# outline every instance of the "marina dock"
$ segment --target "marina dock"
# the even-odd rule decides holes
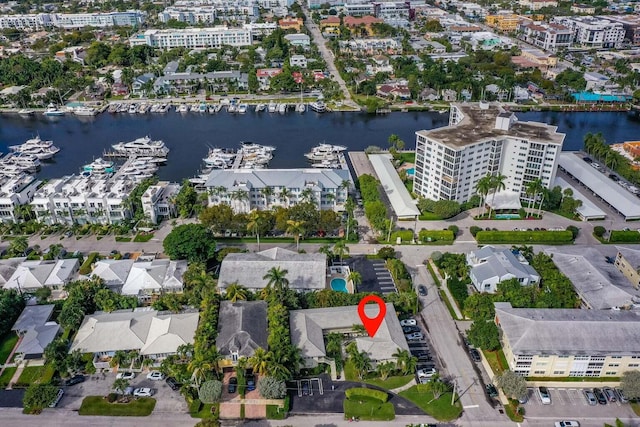
[[[155,157],[162,158],[166,157],[166,153],[161,150],[147,150],[149,149],[141,150],[130,149],[126,151],[107,150],[103,152],[102,157],[109,158],[134,158],[141,157]]]

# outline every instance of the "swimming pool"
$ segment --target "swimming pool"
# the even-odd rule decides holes
[[[408,168],[410,169],[406,169],[406,173],[411,176],[415,175],[415,168]]]
[[[495,217],[497,219],[520,219],[520,215],[518,214],[496,214]]]
[[[341,278],[333,278],[330,283],[332,290],[340,292],[348,293],[348,291],[346,287],[346,283],[345,279]]]

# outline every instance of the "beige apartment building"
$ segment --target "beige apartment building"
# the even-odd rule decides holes
[[[501,339],[505,356],[511,370],[519,375],[529,377],[618,377],[627,371],[640,369],[640,313],[628,310],[543,309],[513,308],[510,303],[495,303],[495,321],[501,332]]]
[[[628,279],[632,286],[636,289],[640,289],[640,251],[627,248],[618,247],[618,252],[614,264],[623,275]]]

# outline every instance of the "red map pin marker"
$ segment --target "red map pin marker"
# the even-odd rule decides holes
[[[361,320],[370,337],[374,337],[386,315],[386,305],[384,301],[379,297],[374,295],[370,295],[363,298],[360,302],[358,306],[358,313]],[[372,318],[367,317],[365,311],[365,307],[368,302],[374,302],[378,305],[379,311],[376,317]]]

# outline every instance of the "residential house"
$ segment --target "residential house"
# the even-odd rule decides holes
[[[300,350],[305,368],[312,368],[321,363],[328,363],[332,369],[334,379],[336,374],[334,361],[327,356],[325,345],[325,336],[330,333],[337,333],[349,338],[356,345],[359,352],[365,352],[369,357],[374,369],[378,364],[386,362],[397,362],[394,354],[401,350],[409,350],[393,304],[386,303],[386,313],[374,337],[370,337],[365,333],[355,332],[353,328],[361,323],[356,306],[333,307],[301,310],[293,310],[289,312],[290,329],[292,345]],[[375,318],[379,311],[376,305],[365,305],[365,317]]]
[[[420,93],[419,98],[421,101],[425,101],[432,102],[440,99],[440,96],[437,90],[430,88],[424,88]]]
[[[54,321],[50,321],[55,305],[51,304],[49,305],[33,305],[25,307],[11,329],[21,338],[15,352],[17,358],[25,360],[32,359],[39,359],[43,357],[46,348],[62,331],[61,327]]]
[[[352,181],[348,170],[338,169],[238,169],[212,170],[204,187],[212,190],[209,194],[209,204],[213,205],[222,203],[231,206],[234,212],[248,212],[253,209],[263,210],[281,206],[289,207],[306,200],[316,203],[319,209],[331,209],[337,211],[343,210]],[[247,197],[240,198],[233,196],[238,192],[245,192]]]
[[[296,32],[300,32],[303,26],[303,20],[300,18],[289,17],[285,17],[278,21],[278,26],[283,30],[295,30]]]
[[[340,17],[336,16],[330,16],[320,21],[320,28],[322,33],[332,35],[339,35],[340,31],[341,21]]]
[[[283,70],[280,68],[263,68],[257,70],[256,73],[259,85],[259,90],[270,90],[270,82],[272,78],[282,73]]]
[[[442,92],[441,99],[446,102],[455,102],[457,99],[457,93],[455,90],[451,89],[443,89]]]
[[[411,99],[411,92],[406,83],[390,83],[376,86],[376,94],[381,97],[388,98],[395,100],[407,100]]]
[[[393,74],[394,70],[389,58],[384,55],[376,55],[371,58],[371,64],[367,64],[366,71],[368,75],[374,75],[378,73],[386,73]]]
[[[168,356],[176,353],[178,348],[182,345],[193,344],[195,332],[197,328],[200,315],[196,310],[178,313],[160,312],[147,307],[130,310],[119,310],[109,313],[99,311],[85,316],[69,350],[70,353],[77,350],[81,352],[93,354],[93,364],[96,369],[111,369],[110,362],[116,351],[136,351],[142,357],[151,359],[157,367]]]
[[[290,60],[290,66],[295,67],[297,67],[305,69],[307,68],[307,58],[303,55],[291,55]]]
[[[146,73],[136,77],[132,83],[132,94],[137,95],[146,95],[148,90],[149,91],[153,88],[153,80],[155,79],[155,75],[152,73]]]
[[[640,355],[640,317],[637,312],[625,310],[618,311],[606,310],[514,308],[507,302],[495,303],[495,322],[500,329],[503,352],[510,369],[518,375],[528,377],[621,377],[625,372],[638,370]]]
[[[485,246],[478,250],[470,252],[466,257],[470,270],[469,275],[473,284],[480,293],[496,293],[499,283],[511,279],[517,279],[522,286],[534,285],[540,281],[540,275],[531,267],[523,256],[519,254],[515,254],[510,249],[499,250],[491,246]]]
[[[379,24],[385,22],[381,19],[377,18],[373,16],[364,16],[360,17],[348,16],[343,17],[343,25],[351,30],[352,34],[353,34],[357,37],[368,36],[372,36],[376,33],[373,28],[373,24]]]
[[[594,15],[596,10],[595,6],[591,5],[573,3],[570,8],[570,11],[576,14],[581,15]]]
[[[267,303],[263,301],[222,301],[220,305],[218,327],[218,335],[216,339],[216,347],[222,359],[219,364],[224,367],[236,366],[240,358],[250,358],[258,348],[268,350],[267,339],[268,335],[267,326]]]
[[[177,210],[175,202],[175,197],[179,192],[181,188],[181,184],[165,181],[161,181],[156,184],[149,187],[143,194],[141,198],[141,202],[144,215],[154,224],[157,224],[164,219],[172,218],[177,216]]]
[[[228,286],[237,283],[253,291],[259,291],[268,286],[268,279],[264,278],[272,268],[280,268],[287,271],[286,277],[289,282],[288,288],[301,292],[321,290],[327,288],[327,258],[325,254],[315,253],[300,253],[281,248],[273,248],[259,252],[241,253],[230,253],[223,260],[220,267],[218,286],[219,292],[224,292]]]
[[[301,47],[307,51],[310,47],[310,37],[306,34],[303,33],[299,34],[286,34],[284,37],[292,46],[297,47]]]
[[[95,276],[103,280],[106,286],[114,292],[120,293],[126,281],[134,262],[134,259],[123,259],[119,260],[111,259],[103,259],[95,262],[93,269],[90,275]]]
[[[140,301],[149,302],[153,298],[166,293],[180,293],[183,289],[183,282],[182,277],[187,268],[187,260],[171,261],[167,259],[156,259],[155,256],[139,256],[132,265],[121,291],[123,295],[137,296]]]
[[[47,287],[51,289],[62,289],[66,284],[75,279],[79,268],[79,262],[77,258],[72,259],[54,260],[26,260],[16,267],[13,273],[4,285],[4,289],[14,289],[21,293],[26,292],[33,292],[40,288]]]

